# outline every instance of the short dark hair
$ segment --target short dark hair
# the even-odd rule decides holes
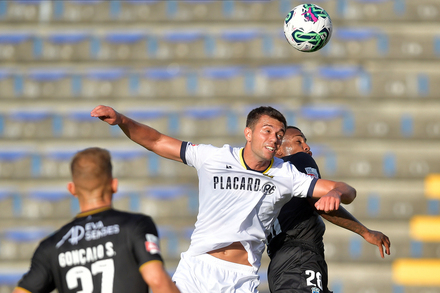
[[[250,111],[247,117],[246,123],[246,127],[253,129],[255,125],[260,118],[261,116],[266,115],[283,123],[284,127],[286,128],[287,123],[285,118],[283,114],[277,110],[269,106],[261,106],[259,107],[254,109]]]
[[[288,129],[295,129],[302,133],[303,133],[302,130],[295,126],[292,126],[290,125],[286,127],[286,131]]]
[[[91,179],[104,178],[112,178],[112,169],[111,156],[108,150],[96,147],[90,147],[76,153],[71,162],[71,173],[73,178],[86,178]]]
[[[299,127],[289,125],[289,126],[286,127],[286,132],[287,134],[287,130],[290,129],[294,129],[298,131],[302,134],[302,136],[306,142],[307,140],[307,138],[306,137],[300,128],[297,128]]]

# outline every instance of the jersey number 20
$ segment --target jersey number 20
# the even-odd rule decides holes
[[[305,274],[309,276],[307,279],[307,286],[316,286],[320,288],[322,291],[322,284],[321,273],[319,272],[315,272],[311,270],[307,270],[306,269]],[[316,277],[316,284],[314,283],[315,279]]]
[[[102,273],[101,293],[112,293],[113,291],[114,267],[114,263],[113,259],[106,259],[95,262],[91,266],[91,271],[87,267],[81,266],[74,267],[69,270],[66,275],[66,280],[68,288],[72,290],[78,287],[78,280],[81,280],[82,289],[81,291],[77,291],[77,293],[88,293],[97,292],[94,289],[92,276]]]

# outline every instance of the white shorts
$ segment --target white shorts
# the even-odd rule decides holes
[[[259,277],[256,271],[253,267],[230,262],[219,259],[208,254],[204,254],[196,256],[189,256],[182,252],[181,259],[175,273],[172,278],[181,292],[182,293],[209,293],[213,292],[224,293],[258,293]]]

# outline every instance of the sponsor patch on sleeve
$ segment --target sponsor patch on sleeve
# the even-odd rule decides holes
[[[307,173],[307,175],[311,176],[317,179],[319,178],[318,173],[316,169],[311,167],[306,167],[305,169]]]
[[[146,251],[150,253],[151,254],[156,254],[160,253],[159,242],[159,241],[158,237],[152,234],[146,234],[146,238],[145,245]]]

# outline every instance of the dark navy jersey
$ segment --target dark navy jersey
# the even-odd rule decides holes
[[[318,250],[323,251],[323,236],[325,232],[325,224],[321,218],[307,199],[299,198],[293,198],[283,206],[273,227],[272,228],[272,233],[268,239],[269,246],[268,251],[270,256],[280,245],[269,245],[273,241],[273,237],[278,238],[277,240],[280,241],[278,235],[282,236],[287,234],[291,238],[307,242],[314,245]],[[281,158],[285,161],[292,163],[299,171],[310,175],[316,178],[321,178],[319,169],[314,159],[309,154],[302,152],[301,152]]]
[[[158,232],[154,223],[149,216],[118,211],[110,208],[103,208],[79,214],[75,219],[42,241],[33,256],[30,269],[18,283],[18,287],[22,288],[34,293],[50,292],[56,288],[60,293],[67,292],[71,293],[76,292],[99,292],[103,293],[122,292],[140,293],[148,292],[148,286],[144,281],[139,270],[142,265],[151,261],[162,261],[159,248]]]

